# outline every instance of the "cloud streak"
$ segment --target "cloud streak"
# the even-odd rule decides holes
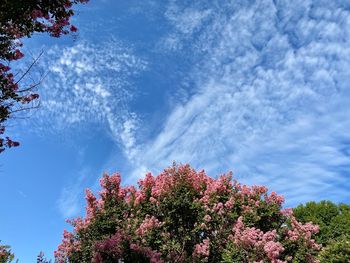
[[[135,56],[131,50],[115,39],[96,44],[92,44],[85,41],[78,41],[73,46],[62,49],[58,46],[51,48],[46,54],[47,59],[42,61],[40,68],[47,70],[47,76],[40,90],[41,100],[41,106],[29,120],[34,132],[43,135],[57,134],[70,137],[73,131],[77,134],[92,135],[85,131],[92,125],[109,133],[113,139],[128,156],[133,156],[135,149],[135,133],[138,127],[138,116],[130,110],[128,104],[136,93],[131,79],[147,68],[147,62]],[[64,217],[71,217],[81,213],[83,187],[87,185],[87,177],[89,164],[80,164],[81,172],[66,186],[62,190],[57,205],[59,210]]]
[[[36,131],[43,133],[61,131],[83,125],[90,124],[103,125],[108,129],[114,139],[122,145],[129,147],[134,126],[128,128],[129,137],[127,142],[120,135],[125,129],[125,124],[136,120],[136,116],[128,107],[128,102],[132,99],[135,90],[131,83],[131,78],[147,68],[147,63],[133,55],[131,50],[125,47],[115,39],[97,44],[93,44],[83,41],[79,41],[69,48],[52,47],[47,53],[48,58],[41,66],[49,71],[41,90],[41,107],[30,121],[36,123]]]
[[[204,66],[195,67],[191,74],[195,76],[196,92],[188,102],[178,105],[168,117],[161,132],[153,138],[145,142],[140,154],[129,158],[137,164],[129,182],[143,175],[141,171],[148,170],[158,171],[175,160],[179,162],[189,162],[197,167],[204,168],[212,175],[233,169],[235,175],[242,181],[250,184],[259,183],[268,185],[273,189],[286,195],[289,204],[324,198],[340,201],[349,200],[348,177],[350,169],[349,147],[350,111],[347,105],[350,100],[349,80],[350,54],[350,12],[343,2],[338,1],[313,3],[309,1],[253,1],[243,2],[207,4],[205,13],[207,21],[204,25],[197,21],[183,19],[182,15],[185,9],[198,14],[203,13],[196,3],[184,6],[171,7],[171,21],[175,30],[168,35],[173,39],[176,35],[176,46],[182,47],[181,43],[193,43],[190,47],[202,57],[199,62]]]
[[[190,163],[197,168],[204,168],[213,176],[231,170],[240,181],[249,184],[264,184],[286,196],[288,206],[314,199],[349,200],[350,142],[350,110],[347,105],[350,100],[350,74],[347,70],[350,66],[350,7],[339,1],[321,1],[314,4],[310,1],[266,1],[205,2],[201,1],[182,4],[171,0],[163,16],[173,27],[172,31],[159,39],[159,54],[193,55],[195,63],[188,74],[186,83],[195,83],[189,92],[187,85],[178,89],[186,91],[186,99],[179,101],[165,119],[162,128],[147,127],[161,132],[147,138],[137,132],[140,125],[147,126],[147,119],[137,113],[137,108],[131,108],[129,104],[136,92],[130,79],[151,66],[117,41],[93,45],[82,41],[62,51],[57,48],[50,50],[50,60],[44,66],[50,69],[50,77],[45,89],[42,109],[37,118],[40,127],[51,126],[56,131],[87,123],[104,125],[128,158],[130,174],[126,179],[126,183],[133,183],[147,171],[157,172],[174,162]],[[61,203],[78,198],[67,194],[78,191],[79,183],[63,190]],[[76,202],[67,205],[74,209]]]

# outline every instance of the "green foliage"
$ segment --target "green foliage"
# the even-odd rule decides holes
[[[314,202],[309,202],[304,205],[300,205],[294,209],[294,214],[297,219],[301,222],[305,223],[310,221],[320,226],[320,232],[316,235],[316,239],[320,245],[326,246],[336,240],[345,238],[350,239],[350,206],[346,204],[341,204],[337,205],[329,201],[322,201],[318,203]]]
[[[107,202],[105,211],[97,213],[94,221],[85,229],[81,229],[79,232],[81,243],[81,250],[77,253],[73,253],[71,258],[71,262],[90,262],[92,255],[91,247],[92,247],[96,240],[100,240],[104,238],[112,235],[115,233],[117,226],[122,224],[122,220],[124,204],[116,201],[111,198]],[[110,204],[113,203],[114,205]]]
[[[222,254],[222,258],[220,262],[225,263],[247,263],[246,257],[243,250],[239,250],[234,244],[230,242],[226,247]]]
[[[45,254],[42,252],[40,252],[37,257],[37,263],[52,263],[52,262],[51,260],[47,260],[45,257]]]
[[[346,263],[350,262],[350,240],[347,240],[343,239],[332,243],[326,247],[320,252],[319,259],[321,263]]]

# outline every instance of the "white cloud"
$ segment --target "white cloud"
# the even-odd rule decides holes
[[[190,7],[186,8],[182,8],[174,3],[171,2],[168,6],[164,16],[174,25],[174,32],[165,37],[162,41],[162,46],[166,49],[174,50],[183,48],[182,41],[192,36],[192,34],[198,30],[206,19],[210,16],[211,10],[207,9],[199,10],[195,8]]]
[[[120,135],[122,143],[124,147],[126,155],[130,158],[133,158],[137,153],[137,149],[135,136],[135,132],[137,129],[137,121],[136,116],[137,115],[133,114],[127,120],[123,122],[123,127]]]
[[[135,91],[134,87],[130,81],[130,77],[134,76],[147,67],[147,62],[133,55],[132,51],[116,40],[112,39],[98,44],[93,44],[81,41],[70,47],[62,49],[58,47],[51,48],[46,54],[46,58],[41,67],[48,69],[48,75],[40,91],[41,99],[41,106],[30,121],[36,123],[36,130],[42,133],[61,131],[88,124],[96,124],[106,126],[114,139],[124,147],[129,148],[136,125],[137,116],[127,106]],[[133,123],[132,127],[125,128],[128,123]],[[129,134],[126,139],[125,130]]]
[[[81,209],[81,203],[82,203],[80,199],[81,196],[77,190],[78,189],[72,188],[64,188],[59,199],[57,204],[59,210],[61,214],[64,218],[69,218],[75,216],[80,213]]]
[[[210,10],[198,10],[191,8],[184,8],[186,9],[180,11],[176,5],[171,5],[167,10],[165,14],[168,19],[172,22],[173,22],[175,27],[178,32],[183,34],[186,35],[192,34],[196,28],[200,27],[201,24],[204,19],[209,16],[210,12]]]
[[[83,204],[83,196],[84,192],[83,190],[86,185],[86,182],[91,172],[88,168],[84,168],[77,173],[76,173],[69,185],[68,185],[62,189],[60,196],[57,202],[57,206],[61,214],[65,218],[70,218],[76,216],[82,212]],[[83,150],[78,153],[80,156],[83,154]]]
[[[147,68],[147,63],[134,55],[131,49],[127,48],[115,39],[96,44],[80,41],[76,42],[73,46],[62,49],[58,46],[51,48],[46,54],[41,66],[48,74],[43,84],[40,88],[41,102],[40,107],[29,120],[34,131],[40,134],[55,134],[66,136],[70,134],[69,130],[74,131],[78,134],[85,132],[85,128],[93,125],[106,130],[125,153],[132,157],[135,153],[135,135],[138,125],[138,116],[128,108],[128,103],[132,98],[135,90],[130,79]],[[87,172],[86,167],[63,189],[57,203],[59,210],[64,217],[72,217],[80,213],[83,206],[83,187],[87,187],[86,176]],[[90,164],[80,164],[80,167],[85,167]]]
[[[249,184],[260,183],[269,185],[273,189],[286,195],[289,204],[315,199],[326,198],[338,201],[348,198],[350,160],[343,148],[349,149],[350,110],[348,106],[350,99],[349,81],[350,55],[350,13],[338,3],[319,2],[311,5],[311,1],[274,1],[259,1],[255,3],[236,3],[218,4],[211,12],[211,23],[202,27],[199,36],[192,35],[193,29],[201,24],[184,20],[181,15],[172,14],[170,19],[174,26],[174,31],[168,35],[181,46],[184,32],[192,36],[192,47],[203,47],[196,52],[206,51],[200,63],[204,64],[195,73],[198,91],[188,102],[178,105],[169,116],[161,132],[155,138],[145,142],[139,154],[129,158],[136,167],[129,181],[141,176],[140,171],[149,170],[158,171],[175,161],[180,162],[189,162],[196,167],[205,168],[212,176],[232,169],[241,180]],[[174,8],[180,12],[195,8],[191,6]]]
[[[147,64],[117,42],[92,45],[83,42],[62,51],[55,49],[51,53],[54,59],[47,66],[53,72],[46,87],[50,92],[44,93],[41,119],[56,129],[63,129],[87,122],[105,124],[123,150],[130,162],[131,171],[126,183],[133,183],[147,171],[157,172],[173,162],[189,163],[198,168],[204,168],[213,176],[231,170],[240,181],[250,184],[267,184],[271,189],[286,195],[289,204],[324,198],[342,202],[348,197],[350,162],[350,124],[349,91],[350,75],[350,12],[342,7],[343,3],[322,1],[312,5],[310,1],[272,1],[266,0],[253,3],[232,1],[206,4],[204,8],[193,2],[187,6],[181,6],[172,1],[165,15],[174,28],[161,42],[167,46],[166,52],[184,52],[200,58],[188,76],[195,85],[174,108],[167,118],[160,132],[152,138],[144,139],[142,146],[137,133],[139,125],[145,125],[147,121],[136,115],[127,105],[134,92],[128,78],[146,68]],[[77,212],[77,192],[81,191],[81,183],[63,190],[60,203],[64,211]]]

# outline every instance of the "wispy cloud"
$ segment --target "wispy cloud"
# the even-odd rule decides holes
[[[188,77],[194,85],[189,93],[186,86],[178,88],[185,91],[185,98],[176,104],[157,134],[150,138],[145,138],[138,133],[138,126],[147,124],[147,120],[138,115],[128,105],[135,91],[129,79],[149,66],[117,41],[96,45],[79,42],[74,46],[61,51],[57,48],[52,50],[50,62],[46,65],[51,71],[49,90],[44,94],[42,113],[37,120],[46,119],[54,129],[64,129],[84,122],[103,124],[113,136],[129,161],[130,173],[126,183],[133,183],[147,171],[157,172],[174,161],[190,163],[197,168],[204,168],[213,176],[232,169],[241,182],[252,184],[266,184],[273,190],[285,194],[290,205],[313,199],[329,198],[336,201],[349,200],[350,142],[350,109],[347,105],[350,99],[349,81],[350,75],[347,70],[350,66],[350,13],[343,2],[320,2],[313,4],[309,1],[266,1],[252,2],[193,2],[184,6],[172,0],[164,15],[173,26],[173,31],[160,39],[161,52],[175,52],[195,55],[196,64]],[[61,203],[64,210],[76,213],[77,194],[81,189],[79,183],[63,190]]]
[[[162,41],[162,45],[167,49],[173,50],[182,49],[184,40],[191,39],[194,33],[198,31],[211,13],[211,9],[199,9],[192,7],[182,7],[178,5],[173,1],[170,2],[165,13],[165,16],[174,27],[174,32],[169,33]]]
[[[184,9],[195,13],[196,5],[172,7],[171,21],[174,25],[174,30],[169,37],[177,36],[176,41],[192,42],[191,48],[200,53],[202,66],[196,68],[194,72],[197,92],[186,103],[178,105],[168,117],[161,132],[154,138],[146,141],[139,155],[134,155],[130,158],[136,166],[130,181],[141,176],[144,170],[158,171],[175,160],[179,162],[189,162],[195,166],[204,168],[213,175],[232,169],[237,177],[249,184],[259,183],[269,185],[272,189],[284,193],[291,204],[313,199],[330,198],[336,201],[349,199],[349,178],[350,165],[349,150],[350,110],[348,106],[350,99],[349,81],[350,53],[350,13],[343,2],[270,1],[215,3],[206,14],[207,23],[200,25],[200,19],[185,21],[181,15]],[[188,33],[187,40],[183,38],[183,32]],[[197,25],[202,27],[195,31]]]
[[[62,190],[61,195],[57,203],[59,211],[64,218],[69,218],[75,216],[80,213],[82,208],[81,204],[82,204],[81,196],[80,191],[81,193],[81,189],[77,190],[76,187],[67,187]]]
[[[119,136],[124,130],[124,124],[136,119],[135,113],[131,112],[127,105],[135,91],[130,79],[146,68],[147,63],[133,55],[131,50],[125,47],[117,40],[113,39],[96,45],[87,42],[81,41],[70,47],[62,49],[58,46],[49,50],[46,55],[48,59],[44,61],[42,66],[48,70],[48,75],[41,90],[41,107],[30,121],[36,123],[36,129],[45,133],[65,130],[69,128],[75,128],[82,124],[94,124],[103,125],[108,128],[112,136],[117,142],[124,143],[124,139]],[[132,131],[130,126],[129,131],[130,137]]]
[[[47,76],[40,90],[41,100],[41,106],[30,119],[31,125],[34,131],[44,135],[52,134],[70,136],[70,132],[84,132],[91,124],[107,131],[124,152],[131,156],[135,150],[135,135],[138,125],[138,118],[136,113],[132,112],[128,105],[136,92],[131,79],[147,68],[147,62],[135,56],[131,50],[115,39],[96,44],[92,44],[85,41],[78,41],[73,46],[62,49],[58,46],[49,49],[41,65],[47,72]],[[80,164],[82,171],[73,177],[72,181],[63,189],[57,204],[59,209],[64,217],[74,216],[81,212],[83,188],[87,186],[86,176],[88,164]]]
[[[77,173],[76,173],[71,182],[67,186],[62,189],[60,196],[57,202],[58,208],[61,214],[65,218],[69,218],[77,215],[82,212],[83,204],[83,196],[84,192],[83,190],[86,185],[87,178],[91,175],[91,171],[87,168],[84,168]]]
[[[25,194],[22,190],[18,189],[17,188],[17,193],[23,198],[27,198],[28,197],[27,194]]]

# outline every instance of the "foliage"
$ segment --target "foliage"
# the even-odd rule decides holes
[[[301,222],[312,222],[320,226],[320,230],[316,237],[317,242],[325,246],[331,243],[335,240],[343,239],[344,237],[350,240],[350,206],[346,204],[341,204],[337,205],[329,201],[322,201],[318,203],[314,202],[309,202],[304,205],[300,205],[294,209],[294,214],[297,219]]]
[[[321,251],[319,256],[320,262],[331,263],[341,263],[350,262],[350,240],[340,240],[330,244]]]
[[[37,257],[37,263],[51,263],[51,260],[48,260],[45,258],[45,254],[42,252],[40,252]]]
[[[148,173],[144,179],[139,181],[139,187],[121,187],[120,174],[104,175],[100,181],[102,189],[97,199],[90,190],[86,190],[86,217],[68,220],[74,227],[72,232],[64,231],[62,242],[55,253],[56,261],[60,263],[67,262],[75,263],[100,262],[153,262],[269,262],[278,263],[287,262],[319,262],[314,258],[319,248],[312,236],[318,231],[318,227],[310,223],[302,224],[296,220],[290,209],[281,210],[284,198],[273,192],[269,194],[267,188],[262,186],[249,187],[232,180],[232,174],[226,174],[214,179],[206,175],[204,171],[197,172],[188,165],[178,166],[174,165],[155,177]]]
[[[33,84],[22,88],[18,87],[21,81],[31,68],[33,64],[19,77],[15,79],[16,74],[12,73],[9,64],[12,61],[21,59],[24,55],[20,49],[23,45],[20,39],[24,37],[30,37],[36,32],[42,33],[45,32],[54,37],[59,37],[63,34],[77,31],[76,27],[70,24],[70,18],[74,13],[72,6],[78,3],[85,3],[89,0],[57,0],[53,1],[41,0],[1,0],[0,3],[0,137],[0,152],[4,151],[6,147],[11,148],[19,145],[19,143],[13,141],[8,137],[2,137],[5,131],[5,122],[16,112],[34,107],[27,105],[38,99],[39,95],[33,92],[37,84]]]
[[[10,247],[6,245],[1,245],[0,243],[0,263],[9,263],[13,261],[14,259],[14,255],[11,251]]]

